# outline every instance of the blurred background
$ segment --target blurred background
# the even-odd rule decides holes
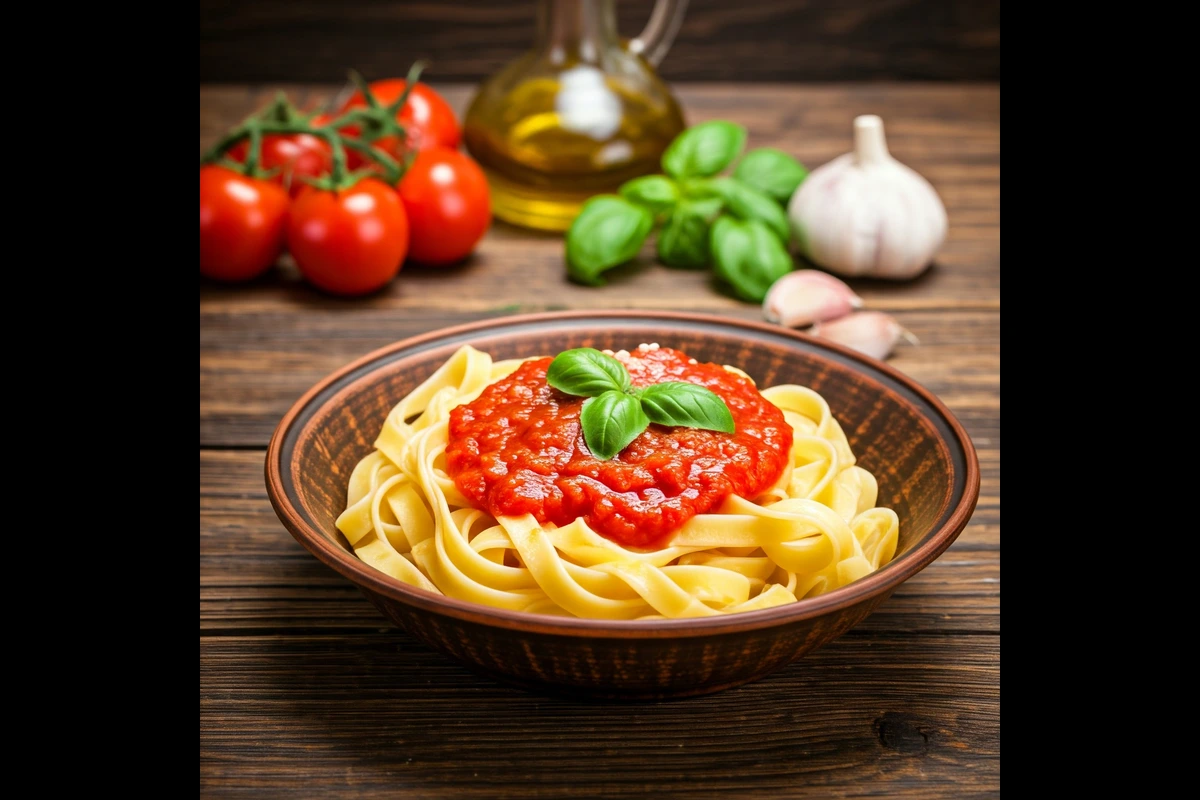
[[[691,0],[677,39],[659,71],[667,81],[998,81],[1000,77],[1000,2],[992,0]],[[430,81],[477,81],[492,74],[530,47],[536,0],[424,2],[393,0],[200,0],[200,79],[201,83],[273,81],[335,83],[344,80],[348,66],[357,68],[369,79],[404,73],[415,58],[430,59]],[[654,0],[615,0],[622,36],[634,36],[645,24]]]

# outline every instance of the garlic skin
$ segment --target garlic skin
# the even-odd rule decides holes
[[[841,275],[899,279],[913,278],[928,267],[947,233],[947,215],[941,199],[926,179],[889,155],[881,119],[873,114],[856,117],[854,151],[839,157],[813,171],[790,199],[788,210],[792,231],[800,252],[816,264]]]
[[[904,339],[913,344],[919,343],[915,336],[908,332],[892,316],[876,311],[861,311],[830,321],[817,323],[808,333],[840,343],[874,358],[882,360],[889,356],[900,339]]]
[[[763,308],[765,318],[771,322],[776,322],[788,327],[801,327],[825,320],[835,319],[863,306],[863,301],[851,288],[838,278],[818,270],[805,269],[789,273],[778,279],[771,287],[764,299]]]

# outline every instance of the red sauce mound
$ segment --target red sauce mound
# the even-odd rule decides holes
[[[527,361],[511,375],[487,387],[477,400],[453,409],[449,419],[448,471],[460,491],[477,507],[498,516],[530,513],[542,523],[567,524],[579,517],[604,537],[626,546],[647,547],[657,544],[695,515],[713,510],[731,492],[751,500],[778,480],[788,457],[793,435],[780,410],[762,397],[751,382],[712,363],[691,363],[686,355],[673,349],[640,349],[624,359],[635,388],[668,381],[685,381],[705,386],[725,400],[736,424],[735,434],[653,424],[615,458],[602,462],[587,451],[578,421],[583,400],[549,387],[545,377],[552,358]]]

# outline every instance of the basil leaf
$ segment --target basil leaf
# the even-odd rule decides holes
[[[720,202],[715,200],[685,201],[675,207],[658,236],[657,243],[658,256],[662,263],[672,267],[693,269],[706,267],[710,262],[710,218],[720,211]]]
[[[705,177],[717,174],[731,164],[743,150],[746,138],[746,128],[727,121],[716,120],[699,124],[684,131],[672,142],[663,155],[662,162],[664,172],[677,179],[691,177]]]
[[[786,247],[790,234],[788,219],[784,209],[771,197],[733,178],[724,177],[712,181],[713,188],[724,201],[727,209],[736,216],[744,220],[757,220],[769,227]]]
[[[625,262],[637,255],[653,227],[653,217],[647,210],[614,195],[600,195],[588,200],[572,224],[566,236],[566,257],[570,278],[587,285],[604,285],[600,273]]]
[[[723,399],[710,390],[700,385],[684,382],[665,382],[646,387],[638,392],[644,413],[654,423],[670,426],[683,426],[727,433],[735,433],[735,425],[731,412]]]
[[[807,176],[808,172],[804,166],[791,156],[780,150],[772,148],[760,148],[751,151],[741,160],[734,172],[734,177],[743,183],[764,193],[782,204],[786,205],[791,196]]]
[[[713,195],[713,196],[697,199],[691,199],[687,201],[690,206],[692,211],[701,216],[711,223],[724,208],[724,202],[720,197]]]
[[[594,397],[609,391],[625,392],[630,389],[630,377],[625,366],[614,358],[592,348],[579,348],[562,352],[552,361],[547,371],[547,383],[555,389],[575,396]]]
[[[584,401],[580,416],[581,427],[587,447],[595,457],[601,460],[609,460],[618,454],[648,427],[650,421],[636,397],[617,391],[609,391]]]
[[[713,180],[708,178],[690,178],[680,182],[683,195],[687,198],[699,202],[718,201],[720,207],[724,206],[724,202],[720,195],[713,186]]]
[[[619,190],[621,196],[627,200],[645,208],[655,215],[671,210],[680,199],[680,189],[673,180],[661,175],[650,175],[631,180],[622,185]]]
[[[741,221],[723,215],[714,223],[711,233],[711,245],[715,274],[730,285],[739,298],[752,302],[761,302],[774,281],[794,269],[792,259],[779,240],[767,226],[757,220]]]

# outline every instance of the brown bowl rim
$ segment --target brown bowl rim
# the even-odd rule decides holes
[[[607,638],[654,638],[707,636],[760,629],[810,619],[856,605],[895,588],[930,564],[952,544],[970,520],[978,500],[980,485],[978,457],[970,437],[955,416],[934,394],[898,369],[845,346],[777,325],[701,313],[612,309],[595,309],[532,313],[496,317],[438,329],[389,344],[364,355],[325,377],[301,396],[284,415],[272,435],[265,462],[265,478],[269,499],[282,523],[302,546],[326,565],[362,588],[429,612],[492,627],[568,637]],[[795,339],[817,350],[828,350],[888,376],[918,396],[940,414],[961,449],[966,473],[960,501],[945,522],[919,545],[868,576],[824,595],[766,609],[712,617],[654,620],[604,620],[561,617],[501,609],[432,593],[410,586],[372,568],[305,521],[287,495],[282,476],[281,452],[288,432],[315,397],[348,374],[394,352],[431,342],[501,326],[586,320],[590,318],[626,318],[654,323],[687,322],[746,329]],[[921,418],[928,416],[902,395],[899,401],[913,408]],[[869,372],[859,372],[872,380]]]

